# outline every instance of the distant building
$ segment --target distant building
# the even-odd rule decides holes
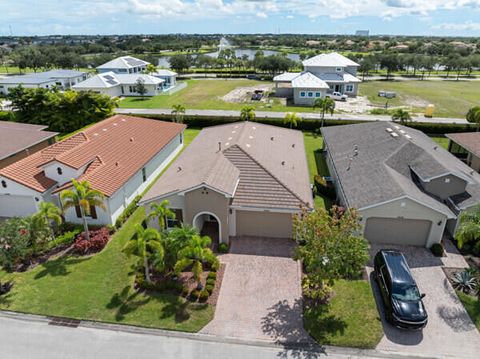
[[[355,36],[359,36],[368,37],[369,35],[369,30],[358,30],[355,32]]]
[[[60,69],[58,70],[54,70],[43,72],[25,74],[27,75],[10,76],[0,79],[0,94],[8,95],[10,88],[18,87],[20,85],[26,88],[51,88],[56,86],[63,90],[68,89],[72,86],[87,79],[89,73],[72,70],[64,70]]]
[[[100,73],[111,72],[118,74],[132,74],[144,72],[146,68],[150,63],[131,56],[123,56],[112,60],[104,64],[97,67],[97,71]]]

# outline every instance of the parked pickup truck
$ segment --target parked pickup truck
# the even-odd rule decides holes
[[[339,92],[332,92],[334,93],[327,94],[326,97],[334,100],[341,101],[346,101],[348,97],[347,95],[342,94]]]

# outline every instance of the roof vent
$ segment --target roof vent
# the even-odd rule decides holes
[[[397,133],[393,132],[391,134],[392,137],[397,138],[399,135]]]
[[[117,126],[118,124],[117,123],[113,123],[113,126]]]
[[[272,135],[271,140],[272,141],[274,141],[274,137]]]
[[[437,150],[438,148],[438,146],[434,146],[434,148],[432,149]]]
[[[132,137],[128,140],[130,140],[130,142],[134,142],[134,138]]]
[[[407,139],[411,139],[413,137],[409,136],[411,135],[405,134],[405,136]]]
[[[103,129],[101,130],[105,132],[108,130],[105,128]]]
[[[285,164],[285,161],[282,161],[282,166],[286,165]]]
[[[400,129],[400,126],[397,125],[393,126],[397,129]]]
[[[119,161],[115,162],[115,166],[118,167],[119,166],[119,162],[117,162]]]
[[[401,134],[405,134],[406,132],[404,130],[400,129],[399,131]]]
[[[386,131],[390,133],[394,131],[390,128],[386,128]]]
[[[121,121],[123,122],[127,122],[125,121],[127,120],[122,118]]]
[[[292,148],[295,148],[295,144],[292,144]]]
[[[183,171],[182,170],[182,168],[180,166],[177,168],[177,172]]]
[[[218,142],[218,151],[220,152],[222,149],[221,142]]]
[[[98,136],[99,134],[98,133],[94,133],[94,136]]]

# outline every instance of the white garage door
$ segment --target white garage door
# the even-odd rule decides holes
[[[17,216],[21,217],[33,214],[37,211],[35,201],[33,197],[29,196],[7,195],[0,195],[0,217],[13,217]]]
[[[236,210],[236,236],[256,236],[274,238],[292,238],[292,215],[288,213],[279,213],[256,211],[242,211]]]
[[[427,242],[432,222],[427,220],[402,219],[398,218],[388,218],[372,217],[367,219],[365,230],[365,236],[370,243],[381,243],[403,245],[410,245],[425,246]]]

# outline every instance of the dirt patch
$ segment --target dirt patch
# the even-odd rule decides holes
[[[349,113],[356,113],[358,114],[365,113],[371,110],[377,106],[372,105],[366,96],[358,96],[354,98],[349,98],[345,101],[336,101],[335,108],[338,111]]]
[[[407,96],[401,96],[402,99],[404,103],[411,107],[418,108],[420,108],[428,106],[431,103],[419,97]]]
[[[247,87],[238,87],[228,93],[221,98],[224,102],[239,103],[250,102],[253,94],[255,90],[261,90],[265,92],[265,94],[261,101],[264,101],[268,97],[267,94],[269,92],[273,89],[273,84],[260,85]]]

